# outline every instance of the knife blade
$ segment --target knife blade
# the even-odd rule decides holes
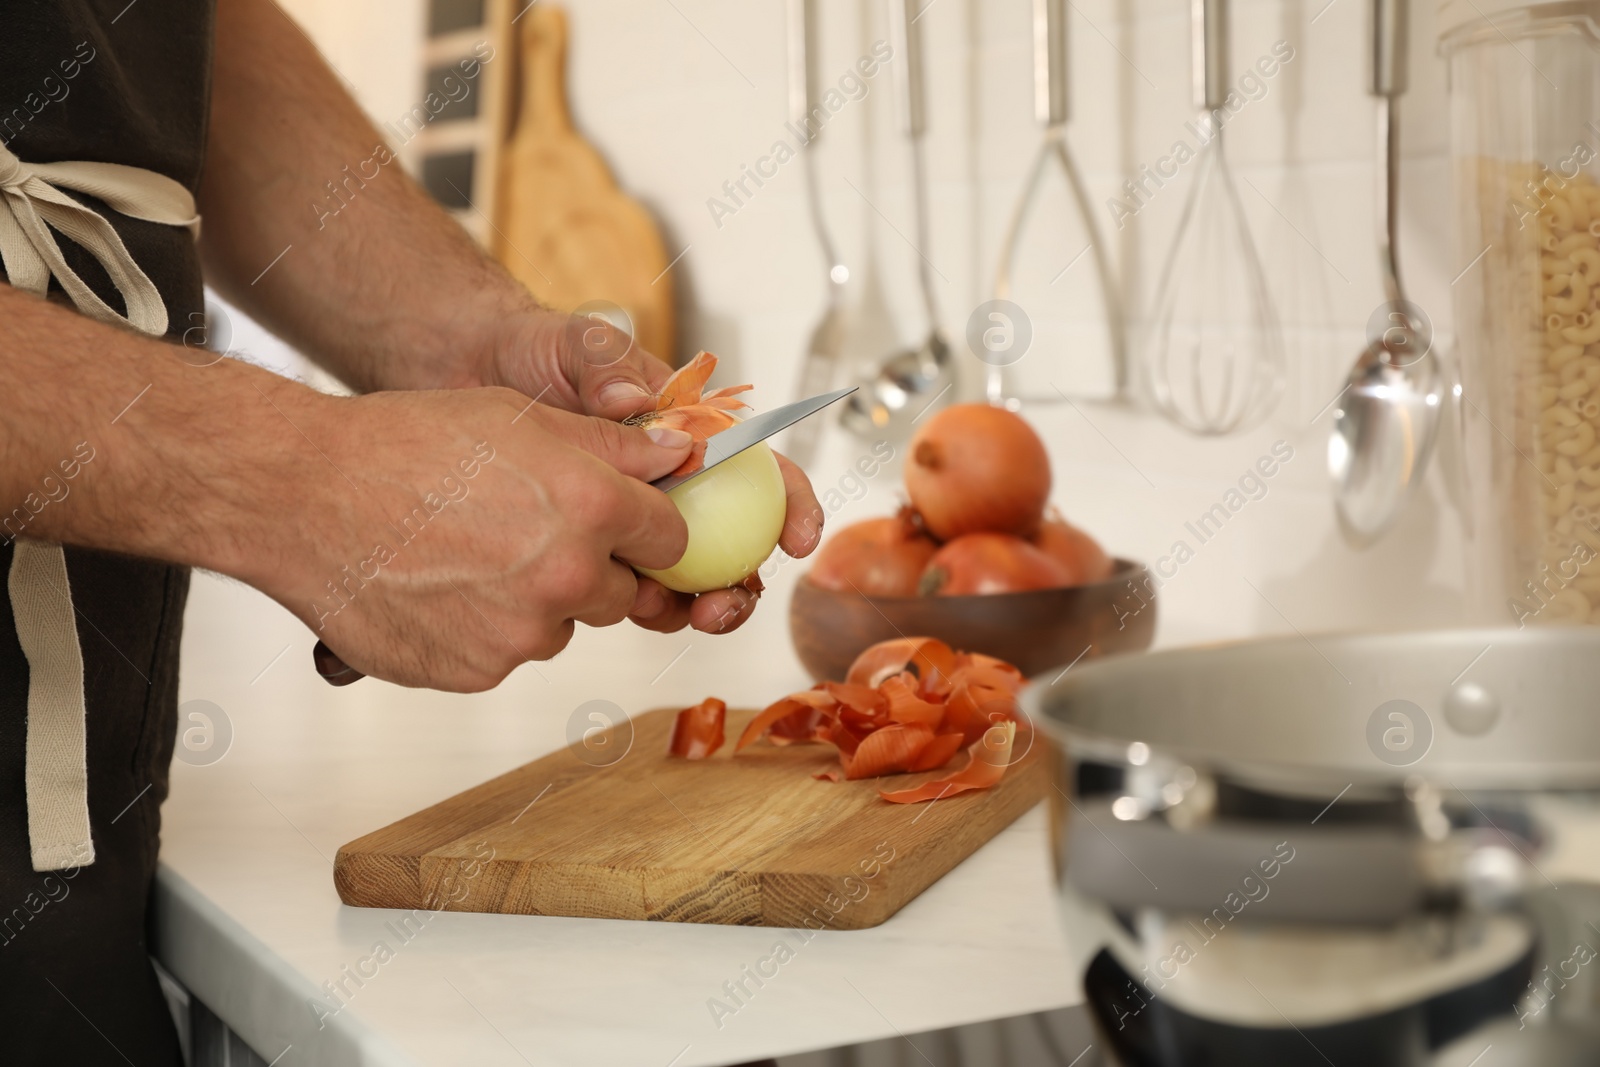
[[[686,475],[668,475],[649,483],[665,492],[682,485],[728,459],[856,391],[858,386],[851,386],[795,402],[752,417],[707,438],[704,464],[700,469]]]

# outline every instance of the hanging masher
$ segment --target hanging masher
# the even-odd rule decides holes
[[[1034,92],[1036,117],[1044,129],[1022,193],[1013,212],[1006,234],[993,288],[996,300],[1009,300],[1017,254],[1026,223],[1050,160],[1057,159],[1069,186],[1077,213],[1083,224],[1099,284],[1107,326],[1116,395],[1120,399],[1127,393],[1128,375],[1125,329],[1119,292],[1082,177],[1066,139],[1065,126],[1070,117],[1069,44],[1067,20],[1068,0],[1033,0],[1034,59]],[[991,404],[1014,406],[1005,395],[1004,366],[998,359],[991,362],[986,375],[986,397]],[[1057,396],[1037,398],[1045,401],[1061,399]]]

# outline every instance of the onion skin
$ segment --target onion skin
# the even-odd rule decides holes
[[[842,769],[811,774],[816,779],[831,781],[930,771],[945,766],[966,746],[970,756],[961,770],[928,786],[881,794],[886,801],[905,803],[938,800],[948,794],[991,787],[1002,778],[1008,766],[1020,711],[1015,696],[1025,680],[1018,668],[988,655],[955,651],[935,637],[900,637],[868,647],[849,667],[847,683],[824,682],[776,701],[751,718],[735,746],[735,755],[762,738],[775,745],[804,741],[833,744]]]
[[[707,758],[719,750],[725,741],[726,703],[717,697],[709,697],[700,703],[681,710],[675,718],[668,750],[670,756],[694,760]]]
[[[904,475],[908,495],[930,533],[939,541],[949,541],[969,533],[994,532],[1030,537],[1039,529],[1052,482],[1048,457],[1041,439],[1021,417],[1005,409],[982,404],[966,404],[950,407],[933,415],[911,439]]]
[[[924,572],[920,584],[921,594],[939,596],[986,595],[1071,586],[1081,583],[1081,575],[1025,540],[1008,534],[983,532],[964,535],[944,545],[935,555]]]
[[[1095,538],[1053,514],[1046,518],[1034,540],[1037,547],[1069,568],[1081,574],[1081,581],[1085,583],[1100,582],[1112,575],[1114,563]]]
[[[906,509],[894,516],[857,522],[834,533],[820,548],[807,578],[813,585],[836,592],[856,592],[867,596],[890,597],[911,597],[916,595],[921,574],[938,549],[936,543],[918,529]]]
[[[754,574],[776,547],[785,521],[787,497],[781,471],[771,447],[760,442],[667,493],[689,526],[688,547],[674,566],[660,570],[637,568],[638,572],[675,591],[696,594],[734,586]]]

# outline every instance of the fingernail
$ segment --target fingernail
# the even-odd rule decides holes
[[[666,608],[666,598],[658,588],[646,591],[642,591],[636,602],[634,609],[631,613],[632,617],[639,620],[648,621],[660,616]]]
[[[791,521],[791,528],[796,534],[794,546],[796,553],[803,555],[807,553],[819,543],[823,535],[824,517],[818,510],[797,521]]]
[[[733,593],[738,603],[724,611],[718,618],[715,633],[725,632],[736,623],[740,621],[757,600],[757,595],[738,587],[733,587],[728,591]]]
[[[805,545],[813,546],[821,541],[825,525],[825,515],[819,510],[813,512],[808,518],[805,525]]]
[[[600,406],[607,406],[629,402],[636,402],[650,396],[648,392],[636,384],[625,381],[617,381],[607,385],[600,390],[597,398]]]
[[[665,448],[676,449],[687,447],[692,443],[693,437],[688,433],[679,429],[662,426],[652,426],[645,431],[653,442]]]

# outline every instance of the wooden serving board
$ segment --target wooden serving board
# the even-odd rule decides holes
[[[570,113],[565,86],[568,28],[566,12],[556,4],[542,2],[525,9],[521,18],[520,91],[513,131],[500,156],[491,250],[497,259],[540,300],[564,312],[606,301],[626,310],[634,336],[650,353],[675,364],[674,285],[660,232],[646,208],[622,192],[598,151],[577,132]]]
[[[921,784],[963,765],[963,753],[944,771],[834,784],[813,779],[812,773],[839,768],[834,748],[825,745],[753,746],[734,757],[733,742],[753,711],[729,711],[726,746],[708,760],[689,761],[665,755],[676,708],[648,713],[625,722],[580,748],[562,749],[345,845],[335,859],[335,881],[342,901],[355,906],[856,930],[880,924],[1041,799],[1047,790],[1049,760],[1040,733],[997,786],[915,806],[885,803],[877,790]],[[608,766],[592,766],[599,752],[626,752]]]

